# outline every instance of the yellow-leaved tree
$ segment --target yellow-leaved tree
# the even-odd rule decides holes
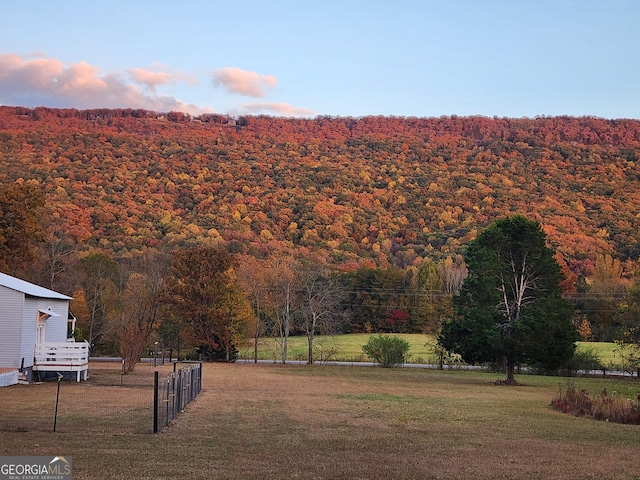
[[[163,294],[163,300],[182,324],[181,334],[186,341],[195,346],[201,359],[205,360],[234,361],[237,355],[237,347],[240,340],[251,335],[254,322],[253,311],[236,277],[234,259],[226,250],[216,247],[201,246],[174,251],[172,257],[172,264]]]

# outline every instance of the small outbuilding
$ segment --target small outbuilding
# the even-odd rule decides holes
[[[17,383],[19,378],[28,382],[42,379],[48,375],[65,374],[74,373],[77,381],[87,378],[89,351],[89,342],[76,342],[73,336],[76,320],[69,308],[69,302],[73,298],[68,296],[2,273],[0,273],[0,386]]]

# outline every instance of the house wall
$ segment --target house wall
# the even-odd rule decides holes
[[[24,294],[15,290],[0,286],[0,367],[5,368],[20,368],[20,351],[22,328],[22,319]],[[29,361],[30,366],[33,362],[33,353],[30,359],[25,358],[25,362]]]
[[[36,327],[38,316],[38,311],[50,309],[60,315],[57,317],[50,317],[46,320],[45,337],[45,342],[65,342],[67,337],[67,326],[69,303],[67,300],[52,299],[32,297],[26,296],[24,301],[22,331],[20,349],[20,358],[25,358],[25,367],[33,365],[34,348],[36,341]]]

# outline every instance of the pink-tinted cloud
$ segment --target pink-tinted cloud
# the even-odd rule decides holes
[[[156,69],[150,70],[140,68],[130,69],[127,71],[129,75],[135,82],[143,85],[151,91],[155,92],[157,85],[175,84],[179,82],[183,82],[194,85],[197,84],[197,80],[192,76],[180,71],[174,71],[166,67],[158,66]]]
[[[36,58],[27,62],[23,60],[20,56],[13,54],[4,54],[0,56],[0,81],[3,88],[12,91],[25,89],[42,89],[49,88],[51,80],[63,73],[63,66],[61,62],[57,60],[42,58]]]
[[[132,79],[137,82],[145,85],[151,90],[155,90],[156,86],[166,84],[170,82],[170,76],[168,73],[159,71],[150,71],[138,68],[129,70],[129,73]]]
[[[208,108],[202,108],[193,104],[187,104],[172,96],[160,94],[156,91],[161,86],[180,83],[196,84],[195,76],[160,65],[152,65],[150,69],[135,68],[120,72],[102,74],[100,67],[84,62],[64,65],[60,60],[43,56],[24,56],[9,53],[0,55],[0,105],[18,105],[30,107],[45,106],[56,108],[141,108],[160,112],[179,111],[194,114],[213,112]],[[259,97],[264,95],[266,89],[276,86],[276,78],[229,67],[214,72],[214,84],[235,93]],[[264,103],[241,104],[237,114],[265,114],[296,117],[306,117],[316,115],[314,111],[284,103]]]
[[[261,75],[256,72],[243,70],[237,67],[226,67],[213,72],[213,86],[223,88],[230,92],[253,97],[263,97],[265,88],[271,89],[275,87],[277,81],[274,76],[266,75]]]
[[[127,79],[126,75],[116,73],[101,75],[100,68],[84,62],[74,63],[66,68],[60,60],[44,57],[23,57],[10,53],[0,55],[0,104],[29,106],[27,107],[46,106],[65,108],[140,108],[162,112],[171,111],[180,111],[196,114],[212,111],[192,104],[186,104],[171,96],[155,94],[155,86],[177,78],[169,74],[163,77],[162,72],[155,72],[157,76],[146,75],[143,69],[130,76],[148,88],[142,89]]]
[[[277,102],[263,103],[243,104],[242,108],[245,114],[272,114],[278,116],[301,117],[309,117],[314,116],[318,113],[309,109],[294,106],[286,103]]]

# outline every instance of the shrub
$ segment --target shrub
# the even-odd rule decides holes
[[[444,365],[452,366],[453,365],[463,365],[462,357],[458,354],[449,352],[443,347],[437,344],[433,346],[433,353],[439,368],[441,371],[444,367]]]
[[[576,350],[572,358],[565,365],[568,375],[571,376],[576,375],[579,371],[588,372],[595,370],[601,370],[604,368],[600,356],[591,348],[583,349]]]
[[[617,398],[613,396],[609,396],[606,390],[602,391],[599,396],[591,397],[585,389],[579,390],[573,385],[569,384],[565,393],[560,393],[558,398],[552,400],[551,405],[553,408],[564,413],[568,413],[578,416],[584,416],[599,420],[628,424],[640,425],[640,394],[635,400],[631,399]]]
[[[371,336],[366,344],[362,346],[363,352],[374,362],[385,368],[391,367],[405,363],[410,346],[409,342],[399,337],[387,335],[378,335],[376,336]]]

